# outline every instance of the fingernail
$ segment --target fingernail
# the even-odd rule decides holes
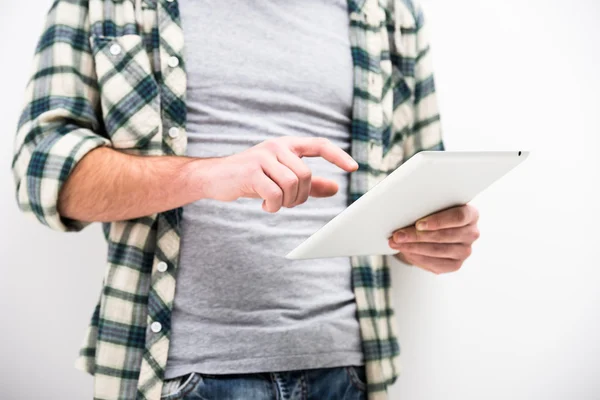
[[[421,221],[417,223],[416,228],[419,230],[423,230],[427,228],[427,222],[425,221]]]
[[[404,241],[407,237],[407,235],[406,233],[402,231],[399,231],[394,234],[394,241],[399,243],[400,242]]]

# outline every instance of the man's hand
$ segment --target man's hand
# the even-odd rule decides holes
[[[464,261],[471,255],[473,243],[478,239],[480,234],[477,225],[479,214],[474,207],[468,205],[449,209],[422,219],[413,226],[401,229],[395,232],[389,240],[390,247],[400,251],[396,256],[401,262],[414,265],[436,274],[453,272],[461,268]]]
[[[349,172],[356,170],[358,166],[351,156],[325,138],[284,137],[265,141],[245,151],[228,157],[198,158],[179,156],[140,156],[127,154],[107,147],[100,147],[89,152],[78,164],[59,192],[58,211],[62,217],[85,222],[108,222],[132,219],[170,210],[203,199],[209,198],[225,201],[232,201],[240,197],[264,198],[263,209],[275,213],[282,207],[292,207],[306,201],[308,196],[319,197],[332,196],[339,190],[336,182],[318,177],[313,177],[309,168],[300,158],[305,157],[321,157]]]
[[[215,159],[204,189],[206,197],[222,201],[232,201],[242,197],[264,199],[262,207],[265,211],[273,213],[278,211],[283,207],[291,208],[305,202],[310,197],[332,197],[338,190],[338,185],[334,181],[319,177],[313,177],[310,169],[300,158],[305,157],[321,157],[348,172],[356,171],[358,165],[351,156],[325,138],[283,137],[265,141],[243,152],[226,157]]]

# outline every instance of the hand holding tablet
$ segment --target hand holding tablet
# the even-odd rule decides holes
[[[399,252],[390,246],[389,237],[400,228],[410,226],[422,218],[446,209],[467,204],[478,194],[507,173],[527,158],[529,152],[475,152],[428,151],[418,153],[285,256],[289,259],[302,259],[332,257],[366,255],[391,255]]]
[[[401,251],[395,257],[407,264],[417,266],[430,272],[438,274],[457,271],[471,255],[473,245],[480,235],[478,226],[479,214],[478,210],[470,204],[447,209],[421,219],[415,224],[396,231],[389,240],[390,248]]]

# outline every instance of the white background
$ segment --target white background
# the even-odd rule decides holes
[[[402,354],[403,374],[391,392],[392,400],[566,399],[585,400],[600,399],[600,262],[598,258],[599,191],[600,79],[600,2],[596,0],[505,0],[501,2],[478,0],[429,0],[425,2],[433,39],[433,50],[447,149],[452,150],[532,150],[529,160],[474,201],[480,210],[482,237],[476,245],[474,254],[458,274],[439,276],[394,263],[394,281]],[[72,366],[100,289],[106,249],[97,224],[78,234],[59,234],[24,218],[17,210],[10,167],[14,132],[33,51],[49,0],[12,1],[1,0],[0,27],[0,161],[0,369],[0,396],[4,399],[91,399],[92,379]]]

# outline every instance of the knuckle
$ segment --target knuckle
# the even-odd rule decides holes
[[[447,253],[447,246],[446,246],[443,244],[437,243],[431,244],[433,252],[437,254],[443,254]]]
[[[294,202],[294,206],[297,206],[302,204],[306,202],[308,198],[308,196],[302,196],[302,198],[299,198],[296,202],[295,204]]]
[[[414,239],[417,241],[421,242],[425,242],[427,238],[427,236],[426,238],[427,233],[432,233],[437,231],[424,232],[426,231],[420,231],[415,229],[414,232]]]
[[[317,143],[321,146],[325,146],[331,143],[331,142],[328,138],[322,137],[320,137],[316,139]]]
[[[472,237],[473,241],[475,241],[479,239],[481,235],[481,234],[478,228],[475,227],[472,233]]]
[[[432,231],[426,231],[419,233],[419,231],[417,231],[417,235],[420,235],[422,239],[431,242],[435,243],[442,242],[444,238],[442,232],[443,231],[436,230]]]
[[[261,162],[265,162],[268,160],[272,159],[273,155],[273,154],[267,145],[265,145],[265,146],[257,150],[256,155]]]
[[[456,241],[456,234],[450,229],[448,230],[438,231],[436,232],[438,236],[439,242],[444,244],[447,243],[452,243]]]
[[[451,272],[459,270],[462,267],[463,263],[463,262],[458,260],[453,262],[450,265]]]
[[[295,175],[293,176],[285,177],[282,181],[281,185],[287,189],[292,188],[296,185],[298,184],[298,179]]]
[[[279,201],[283,198],[283,192],[279,189],[271,189],[268,194],[268,200]]]
[[[463,222],[466,218],[466,212],[464,208],[462,207],[460,207],[455,209],[453,217],[455,221],[459,223]]]
[[[301,169],[298,173],[298,178],[301,180],[310,180],[312,176],[312,171],[308,168],[304,168],[306,169]]]
[[[297,201],[300,205],[300,203],[304,203],[310,196],[310,195],[309,191],[304,190],[304,191],[299,190],[298,193]]]
[[[281,149],[281,145],[274,139],[268,139],[268,140],[264,142],[264,146],[268,151],[272,153],[276,153]]]
[[[264,170],[263,166],[261,163],[257,162],[258,163],[252,163],[248,168],[244,167],[243,171],[247,171],[253,179],[256,182],[260,182],[266,174]]]
[[[465,257],[466,258],[470,257],[472,253],[472,247],[470,246],[464,246],[463,250],[463,254]]]
[[[272,143],[274,139],[267,139],[263,141],[256,147],[264,148],[262,147],[267,148],[272,145]]]

